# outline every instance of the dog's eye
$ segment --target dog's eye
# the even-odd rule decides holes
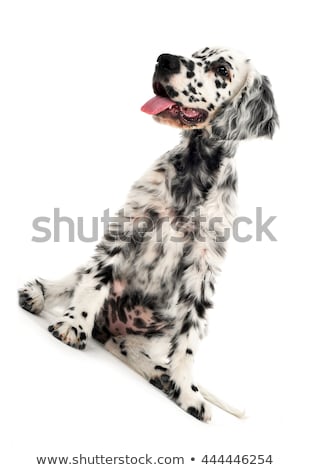
[[[219,66],[218,68],[217,66],[216,73],[219,75],[224,77],[228,76],[228,69],[224,66]]]

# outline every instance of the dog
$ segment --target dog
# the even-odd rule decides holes
[[[84,349],[88,338],[92,336],[104,344],[105,348],[161,390],[185,411],[199,420],[207,422],[211,419],[210,402],[241,418],[241,412],[218,399],[198,384],[193,377],[192,368],[199,341],[206,336],[208,311],[212,306],[215,280],[226,251],[224,232],[233,223],[237,184],[234,157],[239,140],[261,137],[272,137],[279,122],[268,77],[258,74],[248,58],[239,52],[222,48],[204,47],[189,58],[165,53],[158,57],[153,78],[153,90],[156,95],[140,108],[159,122],[178,127],[182,130],[181,143],[166,153],[133,185],[126,202],[115,221],[109,226],[90,261],[60,281],[49,281],[39,278],[26,284],[19,292],[19,302],[22,308],[38,316],[44,308],[62,306],[62,315],[48,329],[57,339],[74,348]]]

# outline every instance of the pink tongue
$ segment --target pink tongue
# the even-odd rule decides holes
[[[155,115],[156,115],[169,108],[175,105],[175,103],[171,100],[170,99],[165,97],[155,96],[144,104],[141,108],[141,112],[142,111],[148,114]]]

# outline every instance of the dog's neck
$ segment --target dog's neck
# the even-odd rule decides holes
[[[217,140],[208,137],[207,131],[200,129],[197,130],[187,131],[183,132],[181,144],[170,153],[169,159],[175,168],[175,175],[171,182],[171,193],[174,200],[174,205],[177,213],[183,215],[193,211],[197,207],[206,204],[212,190],[216,189],[217,192],[223,190],[236,192],[236,175],[232,158],[235,154],[238,142],[234,141]]]

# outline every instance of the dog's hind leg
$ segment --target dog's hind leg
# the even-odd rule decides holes
[[[163,392],[179,406],[184,410],[200,420],[207,422],[211,420],[211,412],[208,402],[200,392],[198,386],[195,385],[192,376],[192,354],[187,353],[188,358],[184,357],[180,362],[179,367],[176,367],[176,360],[172,360],[168,357],[170,341],[168,337],[162,338],[150,338],[146,339],[138,336],[130,335],[126,337],[109,337],[105,343],[105,348],[127,365],[141,375],[154,386]],[[96,338],[96,333],[92,335]]]
[[[164,351],[168,349],[168,337],[167,340],[167,345],[163,343],[161,348],[156,347],[159,339],[155,337],[146,339],[145,337],[138,335],[130,335],[123,337],[112,337],[109,335],[106,339],[106,341],[102,341],[102,332],[97,332],[95,327],[93,333],[93,337],[104,343],[105,349],[111,353],[144,378],[149,381],[150,381],[155,374],[162,374],[163,371],[167,371],[167,365],[168,361]],[[165,341],[162,337],[161,341]]]
[[[19,290],[19,302],[21,307],[34,314],[40,314],[44,308],[47,310],[59,306],[60,312],[56,322],[49,326],[48,330],[58,339],[71,346],[80,349],[84,349],[86,344],[86,339],[90,336],[94,323],[95,316],[99,311],[103,304],[108,294],[110,282],[112,278],[112,266],[100,266],[99,275],[97,269],[97,263],[92,261],[84,268],[80,268],[75,272],[59,281],[47,281],[43,279],[37,279],[32,282],[27,283],[23,288]]]
[[[200,385],[194,385],[193,380],[189,380],[191,390],[196,396],[199,391],[200,399],[200,408],[198,412],[189,406],[190,410],[185,409],[184,390],[186,390],[186,386],[183,382],[191,378],[191,372],[187,378],[184,368],[182,368],[181,376],[177,379],[176,374],[170,368],[169,362],[164,355],[153,355],[152,347],[149,347],[153,339],[148,339],[148,347],[144,349],[141,345],[141,337],[129,336],[124,338],[107,336],[104,346],[111,353],[136,372],[142,376],[154,386],[162,391],[177,404],[197,418],[206,421],[210,421],[209,403],[239,418],[244,418],[245,412],[230,405],[219,398]],[[183,407],[179,401],[180,389],[183,390]],[[201,403],[204,403],[202,410],[201,407]],[[167,348],[163,345],[163,351]],[[174,380],[178,380],[179,386]],[[97,338],[102,342],[102,335],[101,338]],[[205,413],[202,418],[202,411]],[[92,334],[96,339],[96,334]],[[209,411],[206,417],[206,411]]]
[[[40,314],[44,309],[48,310],[54,308],[52,307],[60,306],[65,309],[69,305],[75,289],[81,277],[81,268],[71,274],[57,281],[51,281],[39,278],[25,284],[25,286],[18,291],[19,297],[19,303],[22,308],[36,315]]]

